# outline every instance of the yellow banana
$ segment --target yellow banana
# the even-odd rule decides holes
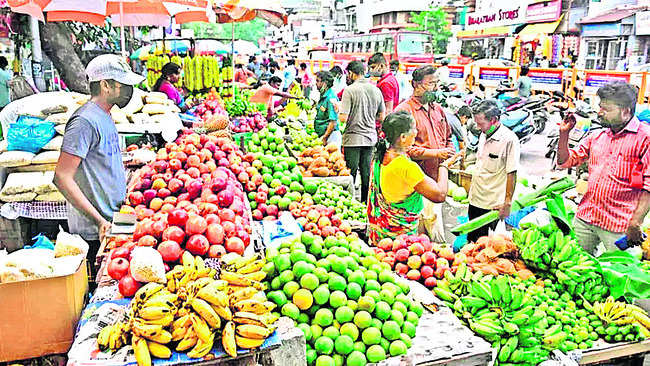
[[[194,269],[195,267],[194,262],[195,264],[195,260],[193,255],[187,251],[185,251],[182,256],[181,259],[181,263],[185,268],[186,270],[191,268]]]
[[[190,328],[191,327],[177,327],[179,328],[174,329],[172,333],[172,341],[179,341],[183,339],[187,333]]]
[[[163,330],[162,332],[153,336],[147,337],[143,337],[146,338],[152,341],[162,344],[166,344],[171,342],[172,340],[172,333],[166,330]]]
[[[244,275],[233,272],[226,271],[222,271],[220,275],[220,279],[228,281],[229,284],[239,286],[247,286],[245,287],[252,286],[259,290],[264,290],[264,286],[260,283],[252,280]]]
[[[231,321],[232,319],[232,312],[230,308],[228,307],[223,307],[215,305],[211,305],[212,308],[219,317],[227,321]]]
[[[162,325],[163,327],[167,327],[172,325],[175,318],[175,317],[174,313],[170,313],[158,319],[152,320],[142,320],[143,325],[144,324],[151,325]]]
[[[161,284],[155,283],[147,283],[138,290],[135,294],[131,303],[131,308],[136,311],[144,302],[155,294],[162,290],[166,286]]]
[[[139,309],[138,316],[146,320],[156,320],[160,319],[169,314],[172,314],[172,310],[166,307],[158,306],[150,307]]]
[[[191,351],[187,353],[187,356],[191,358],[202,358],[208,354],[213,347],[214,343],[215,334],[212,332],[208,341],[204,341],[200,339],[197,342],[197,343]]]
[[[109,349],[111,332],[113,331],[114,326],[112,325],[108,325],[101,329],[97,338],[98,349],[99,347],[100,351],[103,351]]]
[[[211,333],[211,329],[205,321],[204,319],[195,314],[192,314],[192,325],[198,338],[208,342]]]
[[[221,321],[215,310],[211,307],[209,303],[201,299],[196,298],[191,301],[191,305],[192,309],[198,313],[207,323],[211,328],[217,329],[221,327]]]
[[[266,263],[267,262],[263,259],[258,259],[244,266],[237,270],[238,273],[243,274],[249,274],[255,272],[256,272],[262,269]]]
[[[198,337],[193,327],[190,327],[186,333],[186,334],[183,339],[179,342],[176,348],[177,353],[178,352],[183,352],[188,350],[195,346],[198,340]]]
[[[248,312],[260,315],[268,312],[273,309],[268,307],[266,303],[253,299],[249,299],[247,300],[243,300],[234,304],[233,306],[236,312]]]
[[[220,258],[221,263],[226,267],[230,266],[234,266],[238,259],[242,258],[241,257],[238,253],[232,252],[225,254]]]
[[[273,331],[265,327],[255,325],[247,324],[241,324],[236,327],[236,332],[239,336],[247,338],[260,339],[265,339],[269,337]]]
[[[194,265],[197,273],[199,273],[205,270],[205,264],[203,258],[199,256],[198,256],[195,258]]]
[[[167,359],[171,357],[172,352],[170,348],[163,344],[158,343],[153,341],[147,341],[147,346],[150,354],[156,358]]]
[[[255,253],[255,254],[242,257],[241,257],[235,262],[234,266],[236,271],[238,271],[242,268],[248,265],[261,258],[261,254],[257,253]]]
[[[191,325],[191,319],[189,315],[190,314],[187,314],[174,320],[172,324],[172,330],[173,330],[184,327],[187,328]]]
[[[258,281],[259,282],[265,279],[267,274],[266,273],[265,271],[260,271],[262,270],[246,274],[245,275],[246,277],[254,281]]]
[[[145,324],[141,322],[136,320],[133,324],[131,330],[136,336],[148,338],[153,337],[160,335],[163,331],[163,325],[155,325]]]
[[[146,340],[137,336],[132,336],[132,346],[138,366],[151,366],[151,355],[148,348]]]
[[[237,291],[230,295],[229,300],[231,305],[234,305],[236,303],[252,298],[253,296],[259,292],[258,290],[253,287],[247,287],[245,288]]]
[[[241,337],[237,335],[235,337],[236,345],[241,348],[248,349],[255,348],[260,346],[264,343],[265,339],[258,339]]]
[[[238,324],[248,324],[261,326],[266,328],[266,324],[262,321],[258,315],[253,313],[247,312],[237,312],[233,314],[233,321]]]
[[[235,336],[235,324],[232,322],[228,322],[224,327],[222,334],[222,345],[225,352],[233,358],[237,357],[237,346]]]
[[[222,306],[229,306],[228,296],[226,293],[220,290],[217,290],[215,286],[210,285],[203,288],[197,293],[197,297],[208,302],[213,305]]]

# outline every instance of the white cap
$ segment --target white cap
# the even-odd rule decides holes
[[[122,84],[129,85],[136,85],[144,81],[145,78],[133,72],[127,62],[119,56],[112,54],[104,54],[96,57],[89,62],[86,68],[86,73],[90,82],[112,79]]]

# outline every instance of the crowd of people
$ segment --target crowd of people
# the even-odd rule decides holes
[[[434,241],[445,242],[441,203],[445,201],[448,189],[449,169],[459,158],[470,159],[461,148],[455,147],[452,136],[472,127],[480,131],[478,149],[472,158],[476,164],[469,192],[468,218],[474,219],[490,211],[498,211],[500,219],[510,216],[519,166],[520,146],[516,135],[500,122],[502,106],[493,99],[482,100],[472,110],[467,105],[454,112],[447,111],[436,102],[435,92],[439,85],[441,73],[432,65],[422,65],[413,71],[407,92],[402,90],[403,79],[394,60],[389,63],[381,53],[370,56],[367,62],[351,61],[343,70],[338,66],[311,75],[305,65],[296,66],[291,60],[283,70],[274,60],[267,65],[252,58],[247,67],[240,67],[250,86],[256,78],[256,89],[251,101],[267,104],[271,117],[284,100],[297,97],[289,92],[296,82],[314,98],[316,110],[314,128],[325,144],[333,143],[340,146],[351,174],[361,188],[360,199],[368,204],[368,237],[371,242],[404,234],[427,233]],[[561,126],[557,158],[559,166],[570,167],[589,161],[588,190],[580,204],[573,224],[580,244],[593,254],[597,244],[603,243],[608,250],[615,250],[612,242],[625,235],[630,243],[642,243],[641,225],[650,208],[650,125],[640,122],[634,115],[638,90],[628,83],[614,82],[600,88],[600,123],[606,128],[585,138],[573,149],[568,148],[568,135],[576,121],[570,113]],[[55,183],[71,205],[70,230],[93,243],[102,237],[115,205],[123,199],[124,187],[109,188],[96,177],[115,177],[121,167],[119,147],[112,145],[116,131],[108,112],[113,105],[123,106],[127,103],[133,88],[143,78],[123,70],[118,58],[105,55],[88,64],[87,73],[91,82],[91,100],[77,111],[67,125],[61,156],[55,173]],[[180,72],[178,65],[168,64],[153,89],[169,94],[180,106],[184,102],[172,87]],[[497,225],[493,223],[468,234],[468,241],[475,241]]]

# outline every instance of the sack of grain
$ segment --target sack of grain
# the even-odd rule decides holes
[[[6,195],[0,194],[0,201],[7,202],[30,202],[34,200],[37,195],[33,192],[29,192],[27,193],[21,193],[13,195]]]
[[[65,124],[55,125],[55,131],[60,135],[64,135],[65,130],[66,126]]]
[[[34,157],[31,163],[32,165],[45,164],[52,164],[57,163],[58,160],[60,156],[60,151],[46,151],[38,154]]]
[[[54,175],[54,171],[48,171],[43,173],[43,175],[40,181],[35,188],[34,192],[40,195],[46,194],[52,192],[58,192],[57,187],[53,184]]]
[[[78,235],[73,235],[66,232],[60,227],[60,231],[57,236],[54,250],[54,254],[55,258],[67,256],[78,255],[83,255],[85,256],[89,249],[89,245]]]
[[[0,194],[7,196],[24,193],[34,192],[36,188],[43,182],[44,173],[40,172],[26,172],[24,173],[13,173],[9,174],[3,187]]]
[[[17,151],[8,151],[0,154],[0,167],[16,167],[30,165],[35,155],[35,154],[29,152]]]
[[[58,191],[53,191],[55,192],[50,192],[36,196],[34,201],[51,202],[63,203],[67,201],[66,200],[64,196]]]
[[[56,136],[51,140],[44,146],[43,145],[43,150],[47,150],[60,151],[61,149],[62,144],[63,140],[63,136],[57,135],[59,136]],[[1,146],[1,141],[0,144]]]
[[[49,115],[45,120],[45,121],[50,122],[52,122],[58,125],[61,124],[66,124],[69,120],[73,113],[69,112],[64,112],[66,113],[60,113]]]

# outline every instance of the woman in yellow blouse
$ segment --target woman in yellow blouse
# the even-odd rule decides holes
[[[377,143],[373,165],[368,206],[368,236],[370,241],[375,244],[383,238],[395,238],[401,234],[417,234],[420,216],[423,206],[422,196],[434,202],[442,202],[446,199],[449,160],[444,162],[439,166],[439,182],[435,181],[424,173],[418,164],[411,160],[406,151],[414,143],[417,131],[414,118],[405,110],[387,115],[382,124],[382,129],[386,137]]]

